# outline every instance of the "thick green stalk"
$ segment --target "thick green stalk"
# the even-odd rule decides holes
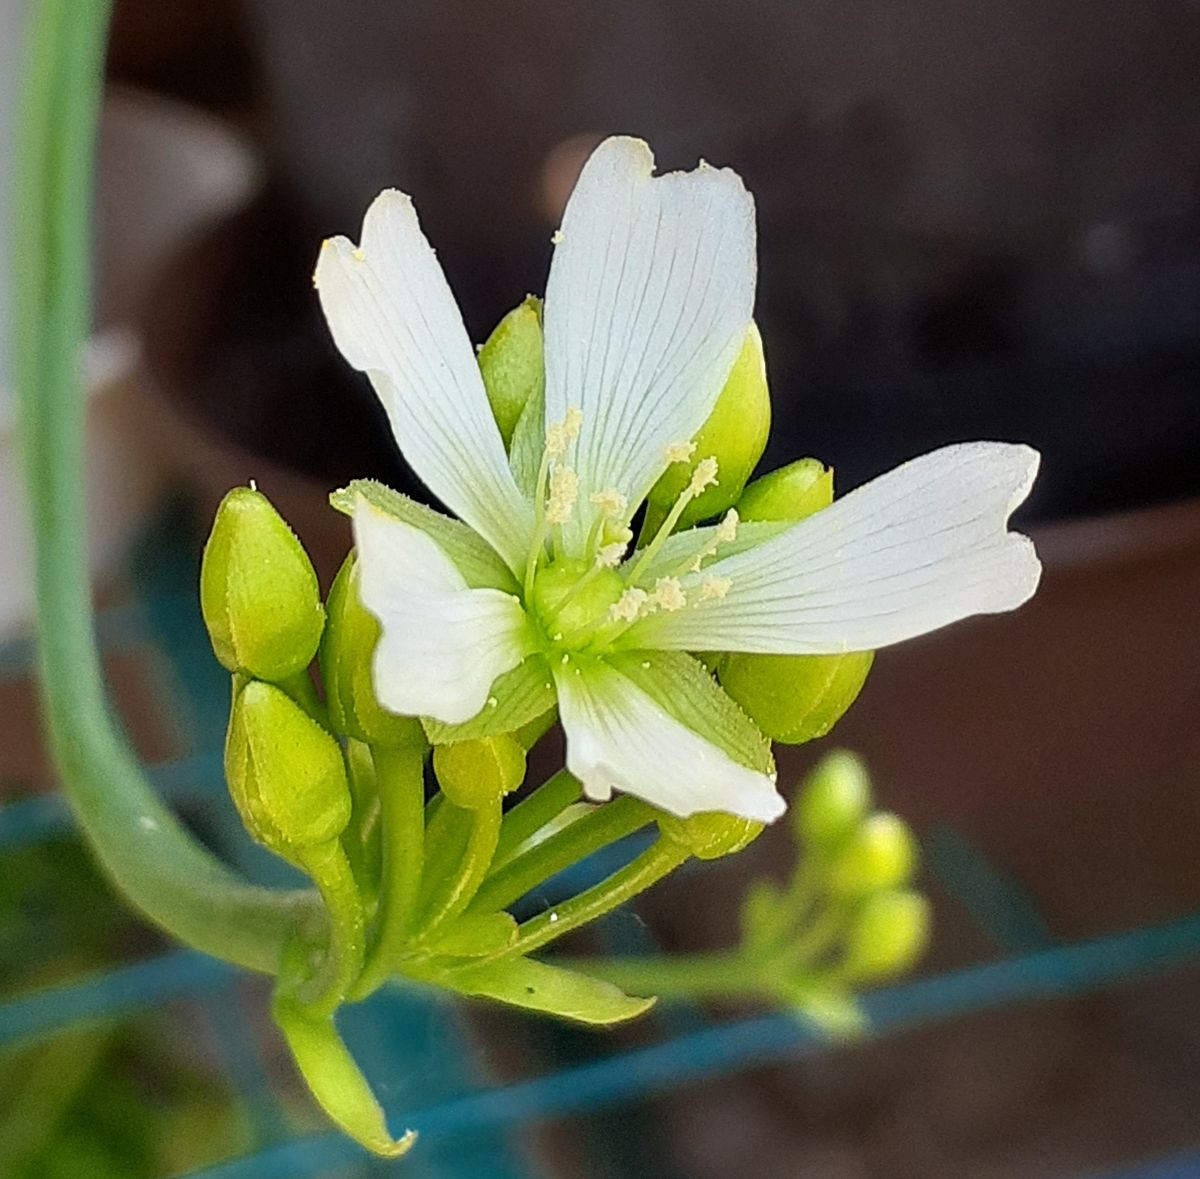
[[[97,857],[125,897],[148,918],[185,944],[252,969],[275,972],[287,939],[299,923],[320,920],[314,893],[275,892],[246,885],[194,840],[158,800],[110,712],[93,635],[84,518],[84,410],[79,365],[90,316],[90,215],[95,136],[109,0],[40,0],[33,13],[15,206],[15,357],[27,484],[35,546],[41,692],[51,745],[72,807]]]
[[[512,857],[518,847],[563,811],[582,797],[582,786],[576,778],[564,769],[555,774],[504,815],[493,865],[494,872],[504,866]]]
[[[424,747],[415,745],[396,748],[376,747],[372,749],[381,808],[382,852],[380,891],[376,925],[362,975],[352,992],[353,998],[362,998],[371,993],[389,977],[396,961],[403,953],[413,929],[424,867],[425,850],[424,781]]]

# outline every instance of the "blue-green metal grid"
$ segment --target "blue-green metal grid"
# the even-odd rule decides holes
[[[233,967],[191,951],[175,950],[70,983],[37,991],[0,1004],[0,1046],[43,1038],[82,1022],[122,1017],[182,998],[202,1003],[227,1075],[246,1109],[255,1144],[250,1153],[195,1174],[194,1179],[271,1179],[377,1174],[507,1179],[534,1174],[534,1165],[521,1154],[515,1132],[524,1127],[633,1102],[639,1097],[829,1047],[816,1030],[792,1014],[770,1014],[710,1027],[694,1012],[659,1020],[667,1037],[648,1047],[625,1050],[502,1087],[487,1085],[449,1003],[417,992],[390,990],[345,1013],[345,1034],[371,1076],[404,1078],[406,1083],[383,1096],[393,1127],[418,1129],[427,1153],[388,1164],[369,1161],[360,1149],[336,1132],[291,1137],[239,1004],[228,1001],[240,975]],[[996,961],[876,991],[863,1001],[876,1036],[1010,1005],[1074,996],[1200,962],[1200,916],[1057,947],[1028,898],[950,831],[939,831],[927,848],[932,869],[1007,956]],[[197,611],[194,562],[185,550],[167,539],[181,534],[172,520],[147,539],[133,570],[139,593],[133,602],[98,616],[99,639],[110,651],[148,643],[166,656],[165,672],[194,754],[150,769],[164,796],[177,803],[222,806],[220,738],[225,720],[226,679],[209,654]],[[60,796],[47,794],[0,808],[0,854],[70,831],[71,816]],[[1200,1153],[1133,1165],[1094,1179],[1180,1179],[1200,1175]],[[229,854],[261,878],[282,871],[243,839],[229,839]],[[0,679],[26,674],[33,654],[27,642],[0,645]],[[598,878],[613,868],[613,858],[633,854],[628,844],[580,868]],[[420,1076],[414,1076],[411,1050],[418,1041],[438,1049],[420,1054]],[[579,874],[557,883],[566,893],[579,888]]]

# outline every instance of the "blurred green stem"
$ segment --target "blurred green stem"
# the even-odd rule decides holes
[[[244,884],[190,836],[154,794],[128,742],[111,715],[93,635],[84,518],[84,404],[79,363],[90,320],[90,219],[95,137],[110,0],[41,0],[32,11],[14,207],[14,354],[32,529],[35,540],[40,672],[44,711],[52,747],[70,802],[99,860],[129,901],[170,934],[193,947],[252,969],[275,972],[288,936],[298,923],[320,919],[314,893],[273,892]]]

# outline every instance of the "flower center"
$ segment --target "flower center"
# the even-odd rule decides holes
[[[560,558],[539,569],[534,577],[531,601],[535,613],[551,643],[561,650],[579,650],[588,645],[626,589],[625,583],[615,570],[598,565],[594,561],[572,558]]]

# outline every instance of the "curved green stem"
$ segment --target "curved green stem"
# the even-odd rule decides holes
[[[403,953],[414,924],[424,866],[425,846],[424,785],[424,746],[415,745],[395,748],[372,747],[381,810],[382,866],[376,926],[361,976],[352,991],[352,998],[364,998],[386,981],[397,958]]]
[[[365,923],[361,900],[348,859],[340,843],[335,840],[318,848],[307,849],[300,855],[303,867],[317,885],[328,912],[329,928],[324,960],[309,989],[313,997],[303,996],[305,1009],[313,1016],[330,1016],[335,1012],[362,971],[365,948]]]
[[[686,955],[650,955],[614,958],[569,958],[560,963],[581,972],[611,983],[632,994],[653,994],[663,998],[688,999],[727,999],[762,993],[764,964],[735,951]]]
[[[463,846],[456,863],[431,876],[428,899],[422,906],[422,932],[432,929],[462,912],[476,895],[493,859],[501,824],[501,800],[497,797],[485,806],[468,811],[445,800],[439,813],[439,821],[445,816],[456,826],[461,824],[465,829],[465,840],[448,831],[445,839],[449,846]]]
[[[470,907],[472,911],[493,911],[505,908],[550,877],[578,862],[593,852],[635,832],[652,820],[654,814],[647,805],[628,795],[624,795],[593,810],[516,857],[484,882]]]
[[[493,872],[505,866],[519,847],[570,805],[582,798],[582,784],[565,769],[557,772],[504,815],[496,851],[493,861]]]
[[[79,364],[90,315],[90,216],[94,142],[109,0],[42,0],[34,10],[15,206],[15,357],[25,463],[35,549],[41,691],[50,742],[69,800],[95,853],[118,888],[149,919],[188,945],[251,969],[274,973],[290,933],[300,924],[321,919],[314,893],[276,892],[247,885],[198,844],[156,797],[127,741],[110,714],[92,629],[82,487],[84,415]]]
[[[664,839],[660,839],[626,866],[603,881],[567,901],[523,923],[515,942],[494,957],[499,958],[528,954],[609,912],[659,881],[690,858],[687,851]]]

